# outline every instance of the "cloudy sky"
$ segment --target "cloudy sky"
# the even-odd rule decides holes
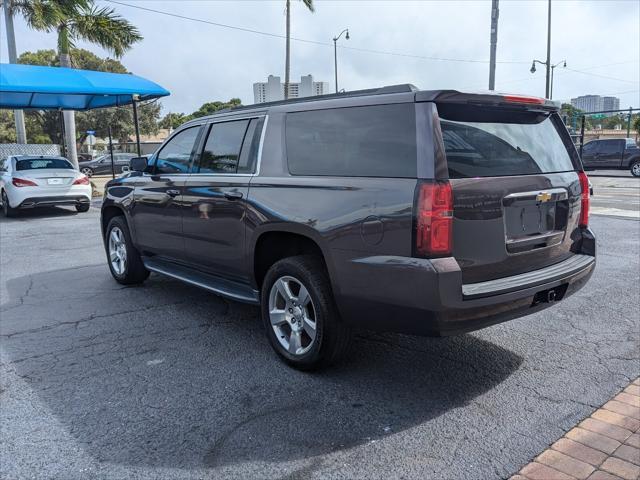
[[[297,81],[301,75],[312,74],[316,80],[328,81],[333,89],[333,36],[348,26],[351,40],[340,39],[338,54],[340,87],[349,90],[401,83],[412,83],[422,89],[451,88],[472,90],[487,89],[491,0],[449,1],[315,1],[316,13],[309,12],[300,1],[292,0],[292,37],[319,43],[292,41],[292,80]],[[118,3],[100,0],[99,4],[112,7],[138,27],[145,38],[121,59],[130,71],[156,81],[173,93],[163,101],[164,111],[192,112],[204,102],[239,97],[245,104],[253,103],[252,83],[265,80],[270,73],[284,77],[284,39],[277,36],[285,33],[284,0],[239,1],[185,0],[123,0]],[[564,99],[585,94],[615,95],[621,99],[621,107],[640,106],[640,0],[565,1],[554,0],[552,10],[552,63],[567,60],[567,68],[555,68],[554,99]],[[540,65],[535,75],[529,72],[533,58],[546,60],[547,1],[500,0],[500,10],[496,82],[496,90],[544,96],[545,70]],[[31,31],[18,18],[16,25],[18,52],[55,47],[55,35]],[[270,36],[212,25],[207,21],[274,34]],[[7,62],[3,21],[0,54],[2,61]],[[97,47],[79,44],[101,55],[107,55]],[[142,8],[161,11],[171,15],[152,12]]]

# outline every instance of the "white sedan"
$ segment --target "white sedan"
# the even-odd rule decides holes
[[[79,213],[89,211],[91,201],[92,189],[88,178],[73,168],[72,164],[64,157],[54,156],[40,156],[16,155],[0,160],[0,200],[5,216],[13,216],[21,209],[45,206],[64,205],[73,205]]]

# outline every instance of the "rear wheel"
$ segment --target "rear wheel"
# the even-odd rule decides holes
[[[8,198],[6,192],[3,190],[0,197],[2,202],[2,207],[3,213],[5,217],[15,217],[19,210],[10,206]]]
[[[121,216],[116,216],[110,220],[106,230],[105,244],[108,263],[112,276],[120,283],[125,285],[142,283],[149,275],[149,271],[144,267],[138,251],[133,245],[128,227],[125,218]]]
[[[268,271],[264,279],[261,296],[262,316],[268,338],[272,346],[281,358],[290,365],[301,370],[311,370],[326,366],[336,361],[345,353],[351,338],[351,330],[341,320],[334,300],[327,272],[321,259],[312,255],[303,255],[283,259],[275,263]]]
[[[88,167],[82,167],[79,171],[88,177],[91,177],[93,174],[94,173],[92,169]]]
[[[640,177],[640,160],[636,160],[631,164],[630,169],[631,174],[635,177]]]

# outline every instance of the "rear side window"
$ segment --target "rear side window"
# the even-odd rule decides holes
[[[357,107],[290,113],[286,116],[286,143],[289,172],[294,175],[304,175],[384,177],[415,177],[417,173],[415,112],[413,103]]]
[[[551,116],[538,113],[508,112],[498,112],[491,109],[469,108],[459,108],[447,109],[439,105],[440,121],[450,178],[460,178],[520,175],[561,172],[575,170],[570,155]]]
[[[236,173],[242,144],[249,122],[248,120],[214,123],[211,127],[200,161],[199,168],[199,173]]]
[[[605,140],[607,141],[602,141],[600,146],[599,153],[604,154],[610,154],[621,153],[624,148],[624,140]]]
[[[68,161],[64,159],[53,159],[38,158],[34,159],[22,159],[16,161],[16,171],[26,170],[47,169],[73,169],[72,164]]]

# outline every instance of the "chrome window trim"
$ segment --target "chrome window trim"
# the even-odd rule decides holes
[[[201,172],[190,173],[190,175],[200,177],[251,177],[259,175],[261,163],[263,147],[268,119],[268,114],[262,114],[260,115],[252,115],[234,118],[232,119],[224,119],[223,121],[207,122],[206,125],[209,126],[220,123],[225,123],[231,121],[237,121],[264,118],[258,149],[256,164],[256,169],[254,173],[199,173]]]

